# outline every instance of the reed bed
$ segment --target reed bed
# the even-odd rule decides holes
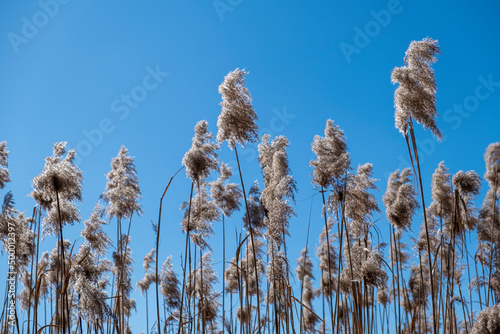
[[[435,94],[437,89],[432,67],[440,50],[436,40],[413,41],[406,52],[403,66],[394,68],[391,79],[398,86],[395,92],[395,123],[407,144],[411,165],[391,173],[380,205],[371,162],[353,167],[343,130],[331,120],[327,120],[323,135],[313,137],[312,184],[322,203],[322,230],[317,247],[311,247],[309,231],[299,259],[289,258],[289,222],[295,215],[296,183],[288,162],[289,140],[283,136],[258,138],[255,112],[245,81],[246,71],[237,69],[227,74],[219,88],[222,97],[217,136],[209,132],[207,120],[196,123],[191,147],[182,160],[183,167],[173,174],[160,197],[154,247],[143,258],[144,277],[133,285],[132,281],[133,263],[130,230],[134,217],[141,213],[141,192],[133,158],[124,146],[112,160],[105,189],[89,218],[84,220],[80,241],[71,242],[64,238],[65,226],[82,220],[77,205],[81,200],[83,174],[75,163],[75,150],[67,150],[64,142],[54,144],[52,156],[47,157],[42,172],[34,178],[32,196],[37,204],[30,216],[18,211],[11,193],[5,193],[0,218],[0,240],[9,260],[8,277],[0,320],[0,333],[131,333],[130,315],[137,305],[131,293],[135,287],[146,300],[146,310],[136,310],[146,318],[146,333],[202,334],[327,333],[369,334],[374,333],[444,333],[449,334],[500,333],[500,222],[499,207],[500,187],[500,143],[492,143],[485,150],[487,192],[480,209],[475,206],[483,179],[474,171],[451,173],[442,161],[432,175],[422,175],[414,126],[419,123],[440,139],[442,135],[436,124]],[[158,259],[160,240],[167,238],[162,232],[162,206],[172,182],[183,169],[189,179],[190,196],[182,204],[183,216],[180,225],[185,237],[181,268],[174,268],[171,257]],[[238,151],[258,141],[258,160],[263,180],[249,183],[242,171]],[[236,249],[226,249],[226,222],[236,211],[242,214],[241,228],[236,235]],[[215,222],[222,222],[222,263],[215,268],[210,240]],[[0,142],[0,190],[9,182],[7,142]],[[237,171],[219,160],[219,149],[226,142],[235,155]],[[58,240],[51,252],[39,253],[44,237],[53,234]],[[424,183],[431,181],[431,203],[425,203]],[[388,224],[390,233],[382,243],[380,236],[380,224]],[[116,236],[107,235],[102,228],[108,223],[116,227]],[[409,230],[416,220],[422,224],[416,236]],[[477,234],[477,249],[471,249],[470,239]]]

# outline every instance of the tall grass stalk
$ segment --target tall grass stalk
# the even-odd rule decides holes
[[[159,249],[160,233],[161,223],[162,203],[168,189],[171,183],[174,178],[184,167],[183,165],[170,179],[160,199],[159,208],[159,212],[157,228],[156,235],[156,252],[155,265],[156,295],[156,300],[157,318],[158,334],[161,334],[160,307],[159,298],[159,286],[158,263],[159,263],[158,258]]]

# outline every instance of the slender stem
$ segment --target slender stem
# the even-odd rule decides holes
[[[253,228],[251,224],[250,217],[250,213],[247,201],[245,189],[243,180],[241,170],[239,159],[236,146],[234,148],[237,161],[238,169],[242,186],[242,190],[246,209],[246,213],[247,221],[249,227],[252,246],[252,250],[255,261],[254,262],[255,277],[257,294],[257,302],[258,324],[258,333],[261,334],[261,328],[260,323],[261,325],[260,306],[260,296],[258,272],[257,265],[256,261],[257,257],[255,249],[253,232]]]
[[[194,182],[192,182],[191,188],[189,205],[188,212],[188,218],[187,229],[186,233],[185,258],[183,272],[183,280],[181,297],[179,323],[178,334],[182,333],[181,332],[182,327],[184,326],[183,321],[183,308],[184,296],[184,292],[186,281],[186,277],[187,257],[189,240],[190,224],[190,218],[191,208],[192,198],[194,186]],[[160,326],[160,324],[157,325]]]
[[[431,294],[433,321],[434,326],[433,330],[435,334],[438,334],[439,324],[436,318],[436,311],[434,293],[434,280],[432,270],[432,265],[431,250],[429,232],[427,220],[426,209],[424,197],[422,181],[420,165],[418,155],[417,145],[414,134],[413,129],[413,124],[411,116],[410,119],[409,125],[413,146],[413,151],[415,155],[415,158],[418,171],[418,175],[422,205],[422,207],[424,218],[425,229],[428,252],[429,268],[430,274]]]
[[[328,227],[327,216],[326,208],[325,191],[323,187],[321,187],[322,200],[323,204],[323,214],[325,226],[326,239],[327,245],[327,252],[328,274],[328,293],[331,295],[333,292],[332,285],[331,287],[332,279],[332,275],[330,255],[330,247],[329,234],[330,232]],[[332,303],[334,298],[330,298],[330,313],[332,325],[332,331],[334,327],[334,321],[335,321],[334,317]]]

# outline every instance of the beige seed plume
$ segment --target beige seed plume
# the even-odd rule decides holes
[[[69,150],[64,158],[63,156],[66,152],[66,142],[62,142],[53,144],[53,155],[46,158],[44,168],[40,174],[32,180],[32,185],[34,190],[30,194],[40,206],[43,209],[48,210],[48,215],[43,219],[44,235],[50,234],[59,230],[59,215],[57,202],[59,201],[60,212],[62,223],[72,223],[80,220],[80,215],[74,202],[77,200],[81,201],[83,177],[82,173],[74,163],[75,155],[75,150]]]
[[[147,291],[153,282],[157,282],[156,278],[155,273],[150,270],[151,264],[155,262],[155,259],[156,249],[151,249],[149,253],[145,255],[144,259],[143,260],[143,266],[145,273],[144,277],[140,280],[138,281],[136,285],[140,292],[143,293]]]
[[[186,175],[191,178],[196,185],[197,185],[209,175],[212,170],[216,170],[218,162],[217,157],[218,155],[216,151],[218,148],[217,144],[212,142],[213,135],[209,132],[207,121],[203,120],[197,123],[194,128],[195,134],[192,140],[192,146],[186,153],[183,158],[182,163],[186,168]]]
[[[337,284],[337,280],[335,275],[334,275],[337,271],[338,256],[334,246],[334,242],[336,238],[332,232],[333,222],[332,217],[330,216],[327,223],[329,236],[328,240],[330,244],[328,246],[326,235],[327,231],[323,225],[322,231],[320,234],[320,243],[316,250],[316,256],[320,259],[319,267],[322,273],[321,282],[321,290],[323,294],[327,295],[331,295],[335,292],[335,288]],[[331,270],[329,271],[329,266]],[[332,274],[330,276],[329,272]],[[328,264],[330,261],[330,265]]]
[[[478,241],[485,241],[491,243],[496,242],[496,243],[500,242],[500,213],[499,206],[495,203],[497,203],[497,199],[496,194],[492,189],[489,189],[486,194],[486,195],[479,212],[479,222],[477,230],[478,236]]]
[[[7,170],[8,164],[8,157],[9,151],[7,151],[6,142],[4,142],[6,141],[0,142],[0,189],[4,188],[5,184],[5,183],[10,182],[10,175],[8,169]]]
[[[264,135],[261,142],[258,147],[259,154],[258,158],[263,174],[264,183],[265,187],[262,191],[261,197],[262,203],[267,211],[265,220],[267,227],[267,237],[278,246],[282,244],[284,236],[288,234],[289,219],[296,214],[292,205],[296,188],[295,181],[292,177],[288,162],[288,155],[286,150],[289,144],[288,138],[282,136],[278,136],[270,143],[270,135]]]
[[[209,183],[210,189],[210,194],[212,199],[216,206],[220,208],[225,217],[230,217],[234,211],[239,209],[241,200],[243,196],[237,184],[225,182],[231,177],[232,173],[231,169],[226,163],[221,163],[219,170],[220,175],[218,179],[214,181]]]
[[[452,183],[459,194],[460,200],[460,214],[462,223],[467,230],[473,230],[478,224],[477,210],[474,201],[480,192],[481,184],[481,179],[475,171],[471,170],[466,172],[460,171],[455,174],[452,179]],[[458,229],[455,227],[456,232],[461,230],[460,224]]]
[[[373,172],[373,165],[370,163],[366,163],[358,167],[356,174],[348,176],[348,183],[346,187],[344,196],[345,200],[345,211],[346,217],[352,220],[351,225],[351,230],[352,238],[359,238],[368,233],[370,219],[375,212],[379,212],[377,198],[370,192],[378,189],[374,182],[378,180],[372,178]],[[336,194],[329,197],[330,209],[334,211],[341,207],[339,196]]]
[[[334,127],[334,121],[330,119],[327,120],[324,132],[325,137],[315,136],[312,145],[312,151],[316,154],[317,158],[316,161],[311,160],[310,164],[314,169],[312,183],[324,188],[334,185],[335,181],[344,177],[350,166],[350,157],[346,145],[343,131],[336,124]]]
[[[94,251],[101,256],[104,255],[108,248],[111,244],[111,240],[107,234],[103,231],[102,226],[107,223],[102,218],[105,210],[101,207],[100,203],[97,203],[91,215],[88,220],[84,221],[85,228],[82,230],[81,235]]]
[[[496,142],[498,143],[493,143],[488,146],[484,155],[485,162],[486,166],[486,172],[484,176],[486,180],[487,180],[489,184],[491,189],[495,191],[497,196],[500,197],[500,142]]]
[[[220,104],[222,107],[221,114],[219,115],[217,125],[219,129],[217,136],[217,141],[221,143],[227,140],[231,149],[238,143],[244,147],[246,142],[253,142],[257,141],[257,127],[256,123],[257,117],[252,105],[252,99],[248,90],[244,85],[245,77],[248,72],[238,69],[228,73],[225,77],[224,81],[219,87],[219,92],[222,96],[222,101]]]
[[[301,302],[311,310],[313,310],[312,301],[317,295],[313,288],[313,282],[314,278],[312,270],[313,270],[313,265],[310,258],[306,247],[301,252],[300,256],[297,260],[298,267],[295,269],[297,278],[302,285],[302,297]],[[306,333],[315,333],[314,329],[318,321],[318,318],[308,310],[304,308],[303,311],[303,323],[304,329]]]
[[[404,134],[410,117],[411,117],[425,128],[430,128],[432,132],[437,138],[441,139],[442,135],[436,124],[435,119],[437,115],[435,94],[437,90],[434,74],[434,71],[431,66],[437,60],[436,56],[440,51],[437,40],[426,38],[421,41],[412,41],[407,51],[406,51],[404,60],[405,66],[395,68],[392,73],[391,80],[393,84],[398,83],[399,85],[395,92],[394,98],[396,127]]]
[[[191,240],[201,249],[211,248],[205,239],[213,235],[213,231],[212,226],[214,221],[220,220],[221,216],[218,208],[207,194],[206,184],[203,183],[196,194],[191,201],[191,208],[189,208],[190,203],[189,201],[182,203],[181,210],[185,209],[183,218],[181,222],[182,229],[186,234],[189,230]]]
[[[453,190],[451,184],[451,175],[445,165],[443,160],[441,161],[435,171],[432,177],[431,189],[432,193],[432,201],[429,207],[429,213],[435,217],[441,218],[446,221],[447,219],[451,219],[452,214],[453,210]]]
[[[122,145],[117,156],[111,160],[111,165],[112,169],[107,175],[107,180],[106,189],[102,196],[107,203],[106,211],[110,218],[115,217],[120,219],[125,218],[131,218],[134,213],[142,213],[139,202],[141,198],[141,194],[133,157],[128,154],[128,150]]]
[[[179,281],[176,274],[173,269],[173,266],[171,261],[172,257],[170,255],[165,261],[162,266],[160,277],[160,293],[164,296],[167,306],[171,309],[176,309],[180,307],[180,300]]]
[[[491,334],[500,332],[500,305],[494,305],[484,309],[479,313],[472,329],[471,334],[487,334],[485,333]]]
[[[400,173],[398,169],[390,175],[387,186],[387,190],[383,197],[383,202],[386,209],[386,216],[391,224],[398,229],[409,229],[411,226],[413,216],[418,205],[418,203],[415,198],[416,197],[416,193],[410,181],[411,172],[409,168],[405,168]]]

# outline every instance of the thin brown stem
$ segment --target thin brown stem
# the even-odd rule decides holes
[[[173,179],[184,167],[183,166],[171,177],[160,199],[159,210],[159,214],[156,234],[156,249],[155,270],[156,292],[156,298],[157,314],[157,318],[158,334],[161,334],[160,316],[159,299],[159,289],[158,289],[160,282],[159,283],[158,266],[158,257],[159,247],[160,231],[161,223],[162,203],[163,199]]]

